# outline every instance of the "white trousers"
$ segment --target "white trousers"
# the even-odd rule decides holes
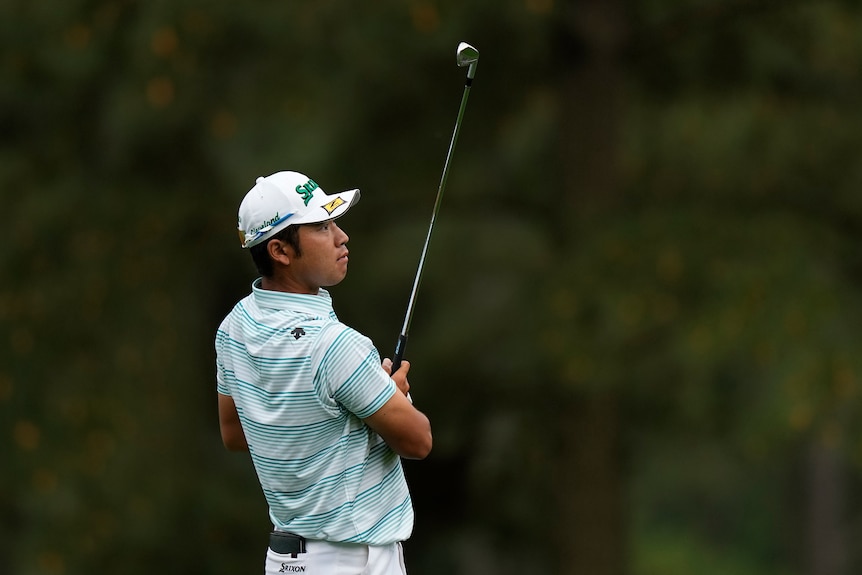
[[[295,559],[291,554],[280,554],[268,549],[265,566],[265,575],[297,574],[312,575],[406,575],[407,571],[404,562],[402,544],[398,543],[382,546],[375,546],[308,540],[306,544],[306,552],[297,554]]]

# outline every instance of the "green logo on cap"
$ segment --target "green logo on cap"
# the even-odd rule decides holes
[[[310,179],[305,184],[301,185],[297,185],[295,189],[298,194],[302,196],[305,205],[307,206],[310,200],[312,199],[314,190],[319,187],[317,183]]]

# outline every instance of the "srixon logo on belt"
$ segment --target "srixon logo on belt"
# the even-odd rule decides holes
[[[306,571],[306,565],[291,565],[282,563],[279,573],[297,573]]]

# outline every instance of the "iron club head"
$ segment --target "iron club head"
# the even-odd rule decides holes
[[[466,42],[461,42],[458,46],[456,54],[456,61],[458,66],[461,67],[468,66],[467,77],[472,80],[474,78],[479,56],[478,50]]]

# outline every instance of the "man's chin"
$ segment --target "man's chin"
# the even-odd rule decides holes
[[[346,277],[346,273],[339,278],[335,278],[331,279],[327,282],[321,285],[321,287],[327,288],[335,286],[341,283]]]

